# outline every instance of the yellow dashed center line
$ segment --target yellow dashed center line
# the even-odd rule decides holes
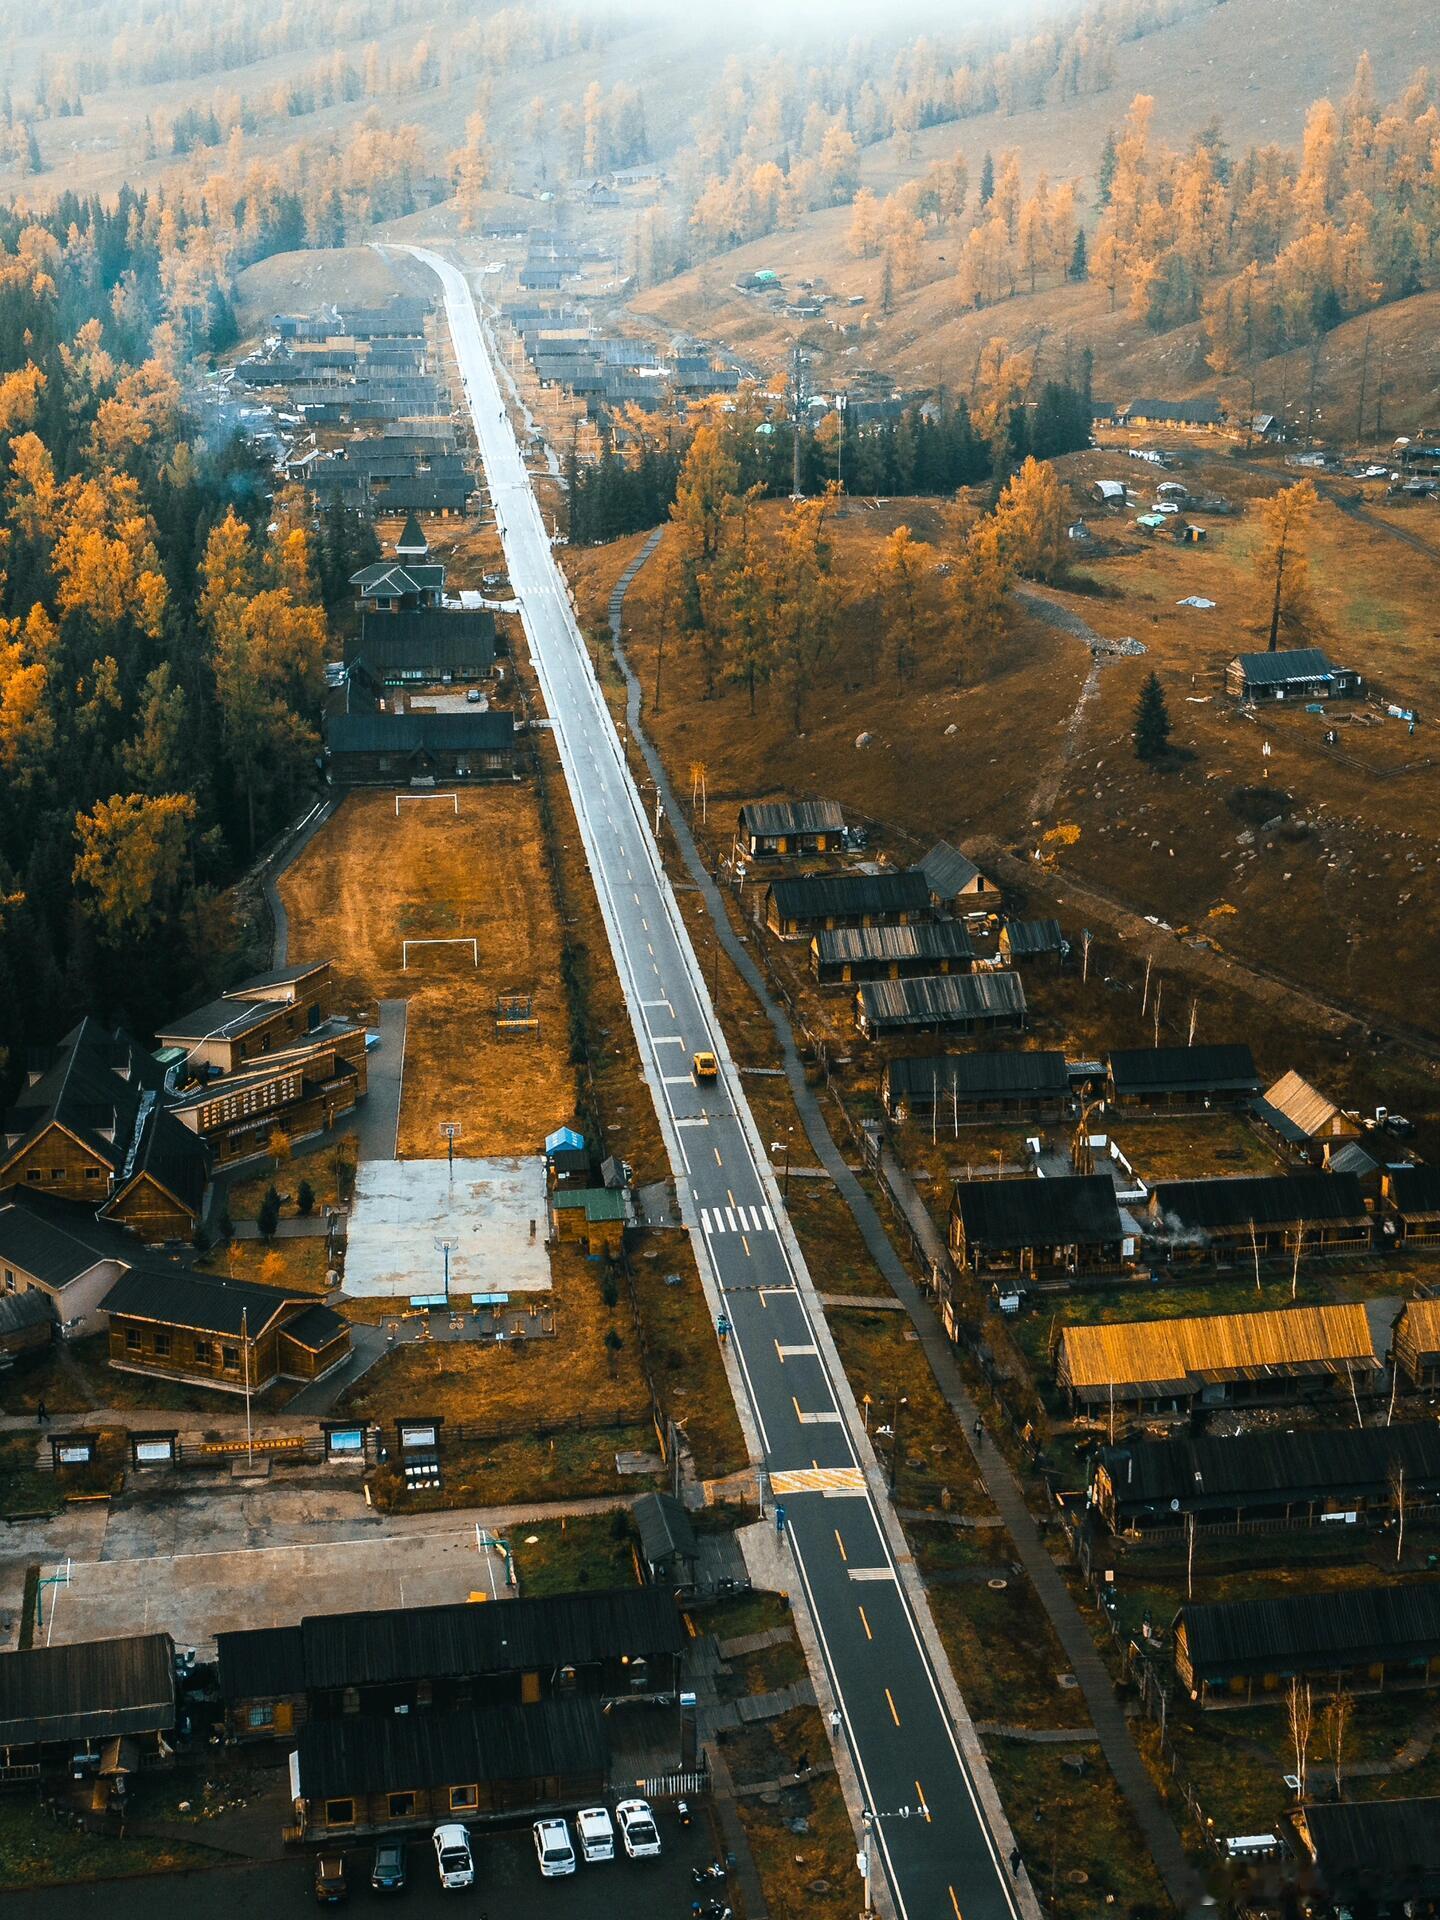
[[[751,1256],[751,1250],[749,1247],[747,1236],[741,1235],[742,1245],[747,1258]]]
[[[949,1885],[947,1889],[952,1902],[952,1906],[956,1920],[963,1920],[957,1896],[953,1885]]]
[[[838,1529],[834,1529],[834,1535],[842,1562],[848,1559],[842,1538]]]
[[[917,1796],[922,1813],[928,1823],[931,1819],[931,1814],[922,1787],[917,1779],[914,1784]]]
[[[899,1727],[901,1723],[890,1689],[887,1687],[884,1692],[895,1725]]]
[[[871,1629],[863,1606],[858,1608],[860,1620],[866,1634],[867,1640],[873,1641],[873,1633]]]
[[[802,1418],[801,1411],[798,1405],[798,1399],[792,1394],[792,1406],[794,1410],[797,1422],[801,1422]]]
[[[723,1162],[718,1147],[713,1149],[717,1167],[723,1167]]]

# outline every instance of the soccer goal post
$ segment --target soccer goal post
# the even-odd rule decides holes
[[[399,817],[402,802],[416,803],[431,802],[452,802],[453,814],[459,816],[458,793],[454,792],[438,793],[396,793],[395,798],[395,817]]]
[[[409,970],[409,952],[413,948],[449,945],[470,946],[473,966],[478,970],[478,940],[474,937],[444,937],[442,938],[419,938],[402,940],[402,970]]]

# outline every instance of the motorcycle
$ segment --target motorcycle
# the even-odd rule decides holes
[[[687,1803],[682,1800],[676,1803],[675,1811],[679,1825],[683,1828],[687,1828],[691,1825],[692,1815]]]
[[[705,1866],[692,1868],[692,1879],[695,1885],[700,1886],[716,1882],[723,1882],[727,1876],[726,1866],[718,1860]]]

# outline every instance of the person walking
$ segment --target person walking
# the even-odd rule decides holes
[[[48,1424],[49,1416],[44,1399],[40,1398],[37,1403],[36,1416],[38,1425]]]

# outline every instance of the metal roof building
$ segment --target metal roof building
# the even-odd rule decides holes
[[[1436,1661],[1440,1679],[1440,1585],[1430,1581],[1402,1585],[1353,1588],[1211,1604],[1185,1604],[1174,1619],[1176,1672],[1192,1693],[1247,1680],[1313,1675],[1337,1678],[1358,1669],[1404,1667],[1424,1678],[1429,1661]]]
[[[1020,1028],[1025,1024],[1026,1002],[1022,983],[1014,973],[1001,971],[981,974],[954,974],[867,983],[858,989],[856,1007],[857,1025],[867,1037],[908,1029],[969,1031],[994,1027]]]
[[[169,1633],[153,1634],[38,1648],[0,1655],[0,1748],[17,1748],[168,1732],[175,1726],[175,1648]]]
[[[894,1058],[885,1065],[881,1092],[888,1112],[896,1116],[902,1106],[912,1112],[929,1111],[932,1104],[957,1106],[963,1112],[1061,1110],[1071,1098],[1065,1055],[1052,1050],[1005,1050],[1001,1051]]]

